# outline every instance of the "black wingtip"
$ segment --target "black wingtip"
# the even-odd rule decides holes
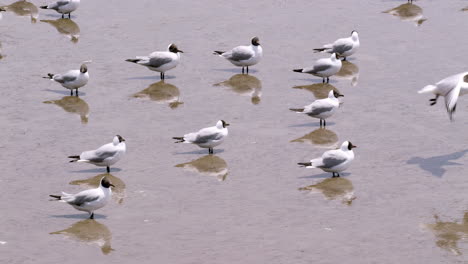
[[[288,110],[295,112],[303,112],[304,110],[304,108],[291,108]]]
[[[325,48],[318,48],[316,49],[312,49],[316,52],[321,52],[325,51]]]
[[[310,162],[306,162],[308,163],[298,163],[299,166],[302,167],[312,166],[312,163]]]
[[[293,69],[294,72],[301,72],[304,70],[302,69]]]
[[[74,155],[72,156],[68,156],[68,158],[78,159],[81,157],[78,155]]]
[[[44,5],[46,6],[40,6],[41,9],[48,9],[48,6]]]
[[[50,197],[55,198],[59,200],[61,200],[61,196],[57,195],[49,195]]]
[[[174,143],[181,143],[185,141],[183,137],[174,137],[171,139],[178,140]]]
[[[135,63],[136,63],[140,60],[138,59],[128,59],[124,61]]]
[[[214,51],[213,54],[216,55],[220,55],[224,53],[223,51]]]

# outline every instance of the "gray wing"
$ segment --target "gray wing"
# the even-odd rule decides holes
[[[323,166],[320,166],[326,168],[331,168],[340,164],[346,161],[346,157],[344,155],[340,155],[338,151],[337,150],[334,150],[325,152],[322,158]]]
[[[332,65],[319,60],[313,67],[304,69],[303,72],[308,73],[313,73],[315,74],[326,70],[332,67]]]
[[[325,106],[318,106],[320,107],[316,107],[312,108],[310,112],[307,112],[307,114],[312,115],[318,115],[322,113],[331,111],[333,110],[333,106],[329,106],[323,107]]]
[[[92,162],[98,162],[96,163],[102,162],[107,158],[113,157],[117,152],[118,151],[104,151],[102,152],[96,152],[94,156],[86,160],[88,160]]]
[[[153,57],[150,57],[150,59],[147,65],[148,66],[152,67],[157,68],[163,65],[172,61],[172,59],[168,57],[161,56],[157,56],[157,55]]]
[[[63,6],[70,3],[70,0],[60,0],[54,3],[49,5],[48,8],[51,9],[55,9],[55,10],[62,6]]]
[[[53,76],[54,81],[61,83],[69,82],[73,81],[77,79],[77,76],[73,74],[67,73],[63,75],[58,74]]]
[[[247,60],[253,57],[254,55],[254,54],[251,50],[244,46],[239,46],[226,53],[226,58],[230,60],[237,61]]]
[[[69,204],[73,205],[80,206],[85,203],[95,201],[99,199],[99,195],[90,195],[82,194],[84,195],[77,194],[73,200],[68,202]]]
[[[346,52],[347,51],[351,50],[353,47],[353,43],[349,41],[339,41],[333,45],[333,52],[340,54],[342,54]]]
[[[222,134],[220,133],[211,133],[213,134],[207,134],[205,135],[201,134],[197,135],[197,136],[193,142],[193,143],[200,144],[207,143],[214,140],[218,140],[222,138]]]

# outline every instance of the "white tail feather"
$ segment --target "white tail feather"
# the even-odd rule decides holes
[[[433,92],[436,88],[436,86],[432,85],[428,85],[426,86],[422,89],[417,92],[419,93],[426,93]]]

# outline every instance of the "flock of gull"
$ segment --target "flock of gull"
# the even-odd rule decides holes
[[[309,66],[292,70],[295,72],[310,74],[322,78],[322,83],[328,83],[330,78],[339,72],[347,58],[354,55],[359,49],[360,45],[358,31],[352,31],[349,37],[341,38],[322,47],[314,49],[315,52],[331,54],[327,57],[319,59]],[[64,192],[60,195],[49,195],[52,197],[69,204],[78,210],[88,212],[92,220],[95,211],[105,206],[110,199],[112,194],[110,187],[114,185],[104,176],[98,188],[85,190],[76,194],[69,194]],[[468,71],[447,77],[433,85],[428,85],[419,91],[419,93],[431,93],[436,96],[430,100],[430,104],[434,105],[440,96],[444,97],[446,109],[451,121],[456,108],[458,97],[463,94],[468,92]],[[325,151],[321,157],[298,163],[299,166],[307,168],[318,168],[326,172],[332,173],[332,177],[340,177],[340,173],[346,170],[354,159],[354,151],[355,145],[346,139],[338,149]],[[126,142],[122,136],[116,135],[111,142],[96,149],[69,156],[70,162],[83,163],[88,163],[98,166],[106,167],[108,174],[110,171],[110,167],[118,162],[126,153]],[[165,51],[155,51],[146,56],[137,56],[126,61],[143,66],[149,69],[160,73],[160,79],[164,81],[166,72],[176,67],[180,63],[182,50],[178,48],[176,44],[170,43]],[[173,137],[176,143],[187,143],[196,145],[201,148],[207,148],[209,154],[213,154],[213,148],[223,143],[228,135],[228,122],[219,119],[214,126],[200,129],[199,131],[188,133],[182,136]],[[249,67],[256,65],[262,60],[263,50],[258,37],[253,37],[248,45],[235,47],[227,51],[213,51],[214,54],[241,68],[242,74],[249,74]],[[339,97],[344,96],[335,90],[331,90],[326,98],[313,101],[312,103],[301,108],[290,108],[291,111],[309,116],[320,120],[320,127],[325,127],[327,119],[333,116],[340,106]],[[87,64],[92,62],[88,61],[82,64],[79,69],[70,70],[61,74],[48,73],[44,78],[51,80],[70,90],[70,95],[78,97],[80,89],[88,83],[90,77]],[[79,6],[81,0],[61,0],[41,7],[41,9],[54,10],[62,15],[63,20],[67,14],[70,20],[72,14]],[[0,7],[0,11],[9,10],[4,7]],[[388,13],[397,12],[389,9]]]

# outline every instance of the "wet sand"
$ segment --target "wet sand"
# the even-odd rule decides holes
[[[466,38],[467,13],[459,11],[467,4],[459,1],[415,1],[426,20],[421,24],[382,12],[407,3],[403,1],[344,1],[198,1],[194,2],[142,0],[135,4],[120,0],[109,2],[84,0],[69,24],[46,22],[61,19],[54,11],[40,10],[35,24],[31,14],[3,12],[0,22],[0,95],[2,134],[0,141],[2,174],[0,181],[1,200],[0,263],[15,263],[247,263],[464,263],[468,254],[463,216],[467,208],[466,181],[468,112],[466,97],[460,97],[454,122],[450,122],[441,100],[434,107],[429,107],[428,96],[415,93],[421,88],[452,74],[466,71]],[[96,221],[86,221],[87,215],[65,204],[49,201],[48,195],[62,191],[75,192],[88,188],[105,169],[86,164],[68,163],[66,157],[111,141],[116,133],[127,139],[128,153],[110,172],[122,182],[119,199],[96,212]],[[349,34],[353,29],[360,32],[361,50],[348,61],[355,65],[340,77],[332,77],[328,87],[320,86],[321,79],[291,71],[328,55],[312,53],[312,49]],[[296,163],[320,156],[326,148],[333,147],[337,137],[339,142],[350,139],[357,147],[355,161],[339,181],[330,181],[331,174],[297,167]],[[212,125],[221,118],[231,123],[228,140],[215,150],[215,165],[199,165],[207,150],[184,144],[174,144],[171,137]],[[329,140],[308,136],[318,129],[318,120],[292,113],[288,108],[306,105],[332,87],[345,94],[342,107],[327,123]],[[251,80],[239,80],[240,69],[210,53],[246,43],[255,35],[259,36],[264,52],[263,62],[251,68]],[[165,85],[160,85],[159,74],[124,60],[166,48],[171,41],[184,51],[180,65],[166,74]],[[82,61],[89,60],[90,81],[80,92],[80,101],[67,102],[68,90],[41,77],[49,72],[58,73],[79,67]],[[308,186],[317,193],[300,189]],[[45,2],[32,1],[37,7]],[[342,202],[350,196],[353,202]]]

